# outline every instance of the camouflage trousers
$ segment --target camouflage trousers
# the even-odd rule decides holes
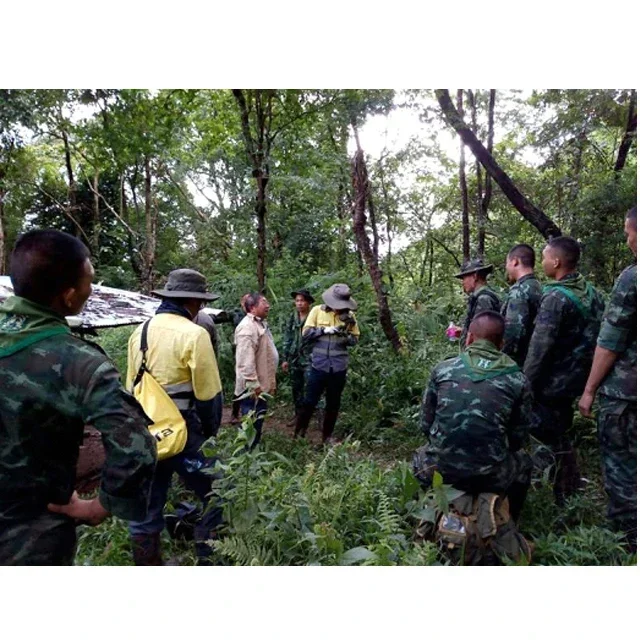
[[[531,434],[552,450],[555,458],[553,473],[554,481],[554,494],[558,503],[562,503],[566,497],[576,492],[580,485],[580,474],[576,452],[572,444],[569,434],[573,424],[574,413],[573,406],[574,398],[553,398],[541,397],[534,399]]]
[[[60,514],[45,512],[30,519],[12,519],[0,516],[0,565],[39,566],[66,565],[72,565],[74,560],[76,548],[76,526],[74,521],[67,517]]]
[[[630,402],[599,395],[598,431],[604,475],[605,489],[609,499],[608,514],[616,529],[623,531],[635,542],[637,534],[637,430],[636,402]]]
[[[292,367],[289,372],[294,406],[298,409],[302,406],[304,398],[306,381],[307,381],[309,367]]]

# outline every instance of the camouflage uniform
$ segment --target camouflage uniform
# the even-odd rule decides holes
[[[598,431],[604,470],[605,488],[609,498],[608,515],[618,529],[625,531],[635,543],[637,532],[637,418],[636,414],[637,374],[637,266],[633,265],[623,271],[616,283],[598,337],[598,346],[617,353],[618,358],[598,389]]]
[[[535,318],[537,314],[542,294],[542,288],[537,278],[532,274],[527,274],[518,280],[509,290],[501,311],[505,321],[505,327],[503,352],[510,356],[521,368],[524,364],[531,336],[533,332]]]
[[[483,285],[469,295],[467,303],[467,313],[464,321],[460,338],[460,344],[464,347],[469,328],[474,317],[481,312],[490,310],[500,312],[500,299],[497,293],[488,285]]]
[[[561,501],[565,495],[577,490],[580,479],[576,456],[568,436],[573,422],[573,403],[582,392],[589,374],[604,305],[603,297],[578,273],[570,273],[560,280],[545,286],[523,370],[530,382],[534,396],[532,434],[553,449],[556,454],[557,469],[555,486],[556,498]]]
[[[530,477],[531,460],[523,448],[528,440],[531,397],[528,383],[515,362],[486,340],[476,340],[459,356],[444,360],[435,367],[423,397],[422,410],[422,430],[428,438],[427,445],[419,449],[414,459],[414,472],[423,485],[429,485],[435,469],[441,473],[445,482],[461,490],[476,493],[484,492],[509,493],[515,484],[519,486],[519,502],[523,503]]]
[[[289,373],[291,384],[294,404],[297,410],[301,407],[303,402],[306,376],[309,368],[310,360],[310,346],[307,342],[303,344],[302,333],[302,329],[305,323],[306,319],[301,319],[298,312],[294,311],[288,319],[284,331],[284,340],[283,361],[289,363]]]
[[[72,336],[65,320],[47,308],[18,297],[11,297],[0,308],[0,483],[0,564],[27,565],[72,564],[75,555],[76,523],[66,515],[48,512],[47,503],[67,504],[74,490],[76,467],[85,424],[91,424],[101,433],[106,453],[99,493],[100,503],[110,512],[124,519],[145,517],[156,457],[156,445],[147,428],[150,422],[137,401],[122,387],[117,370],[98,347]]]

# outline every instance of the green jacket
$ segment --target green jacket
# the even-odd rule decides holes
[[[11,297],[0,308],[0,476],[0,523],[35,518],[46,513],[48,503],[66,504],[74,491],[76,467],[85,424],[90,424],[101,432],[106,454],[99,493],[100,501],[107,510],[123,519],[138,520],[145,518],[150,487],[156,460],[156,445],[147,428],[150,422],[137,401],[121,385],[117,370],[97,346],[72,336],[64,318],[44,307],[19,297]]]
[[[597,342],[598,346],[618,353],[618,357],[612,368],[601,384],[599,391],[600,395],[636,403],[637,391],[637,268],[635,264],[626,268],[621,274],[615,284],[611,296],[600,330]]]
[[[296,310],[287,319],[284,330],[284,343],[282,355],[283,362],[288,362],[291,368],[298,368],[305,369],[309,364],[312,345],[307,342],[303,343],[302,332],[306,319],[302,320]]]
[[[467,303],[467,312],[463,324],[460,339],[460,345],[464,350],[465,341],[472,321],[475,316],[481,312],[491,310],[500,312],[500,299],[497,293],[488,285],[484,285],[469,295]]]
[[[524,276],[511,286],[509,290],[501,311],[505,321],[505,327],[503,352],[511,356],[521,368],[525,361],[529,344],[533,331],[535,318],[538,311],[542,295],[542,286],[534,274]]]
[[[495,478],[497,488],[506,488],[514,473],[512,454],[522,449],[528,441],[532,400],[528,383],[516,363],[486,340],[476,340],[460,355],[443,361],[435,367],[423,397],[422,412],[422,430],[429,439],[424,451],[427,461],[435,465],[448,483],[455,484],[458,480],[481,477]]]
[[[576,398],[582,393],[590,370],[604,306],[604,299],[580,273],[572,273],[555,282],[545,286],[523,370],[530,382],[534,393],[537,397],[552,398]]]

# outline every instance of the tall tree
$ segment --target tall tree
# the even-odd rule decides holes
[[[502,190],[507,198],[526,220],[530,223],[546,238],[562,235],[560,228],[541,210],[534,205],[522,194],[509,177],[469,128],[459,115],[451,100],[448,90],[444,89],[435,90],[436,95],[446,122],[454,129]]]
[[[637,133],[637,93],[632,89],[630,99],[626,126],[618,152],[614,169],[617,178],[624,167],[629,150]]]
[[[466,170],[465,143],[461,138],[460,143],[459,178],[462,201],[462,240],[463,260],[467,262],[470,258],[470,232],[469,215],[468,192],[466,178]],[[460,117],[464,119],[463,90],[458,88],[457,97],[457,107]]]

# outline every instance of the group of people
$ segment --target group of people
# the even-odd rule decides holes
[[[433,369],[422,403],[422,428],[429,442],[414,457],[414,472],[422,484],[430,487],[436,470],[448,484],[469,493],[493,492],[508,497],[511,516],[517,522],[531,481],[532,461],[527,448],[530,433],[554,453],[554,494],[559,505],[582,485],[572,434],[575,400],[582,415],[590,417],[594,399],[598,398],[598,432],[604,475],[604,484],[609,500],[608,515],[616,529],[624,533],[630,548],[635,550],[637,537],[636,296],[636,264],[629,265],[616,280],[606,312],[603,297],[579,272],[580,246],[574,239],[564,236],[549,240],[542,253],[542,269],[550,282],[543,287],[534,275],[535,251],[528,245],[518,244],[507,255],[505,267],[511,286],[503,304],[486,280],[493,267],[477,259],[467,262],[457,275],[468,298],[467,314],[461,327],[454,327],[461,338],[461,353],[440,363]],[[626,213],[624,228],[629,248],[636,256],[636,207]]]
[[[206,504],[209,498],[216,459],[204,456],[201,445],[221,427],[223,403],[215,326],[203,306],[219,297],[208,290],[205,276],[191,269],[172,270],[164,287],[153,292],[161,301],[154,317],[133,331],[129,341],[126,386],[122,386],[117,370],[100,347],[73,335],[64,317],[80,313],[90,294],[94,272],[86,246],[76,238],[52,229],[20,235],[11,255],[10,274],[15,293],[0,309],[0,564],[72,564],[75,553],[77,524],[99,525],[111,513],[128,521],[134,562],[139,565],[163,565],[160,538],[165,525],[164,509],[174,473]],[[543,288],[534,275],[535,253],[527,244],[515,245],[506,258],[506,271],[513,284],[503,305],[486,280],[493,267],[477,259],[466,263],[458,275],[469,298],[465,321],[456,330],[461,342],[460,354],[435,366],[423,398],[422,427],[429,441],[414,457],[415,476],[429,487],[437,470],[448,484],[472,493],[491,491],[508,497],[512,518],[518,519],[530,484],[532,463],[527,447],[530,432],[553,450],[556,459],[555,490],[558,502],[580,487],[580,475],[570,436],[575,399],[583,415],[590,415],[595,396],[599,401],[598,426],[610,516],[635,549],[636,539],[636,265],[629,266],[616,282],[606,314],[602,297],[577,270],[581,248],[571,237],[550,239],[542,253],[542,268],[551,283]],[[331,442],[347,377],[350,350],[361,336],[354,312],[358,307],[347,284],[335,284],[323,292],[320,306],[304,288],[291,293],[296,307],[286,325],[281,357],[267,322],[270,304],[262,293],[245,294],[235,325],[235,408],[253,419],[256,434],[250,448],[259,446],[268,399],[275,391],[278,366],[290,377],[295,410],[293,437],[304,437],[321,396],[327,396],[322,422],[322,441]],[[181,414],[187,427],[187,440],[181,452],[158,461],[156,441],[149,431],[150,420],[131,392],[142,366],[159,383]],[[89,423],[101,433],[106,455],[98,496],[82,499],[74,490],[75,471],[84,428]],[[193,530],[198,564],[212,563],[212,545],[222,525],[222,508],[214,501],[201,513]],[[624,226],[629,247],[636,253],[636,208],[628,212]]]

